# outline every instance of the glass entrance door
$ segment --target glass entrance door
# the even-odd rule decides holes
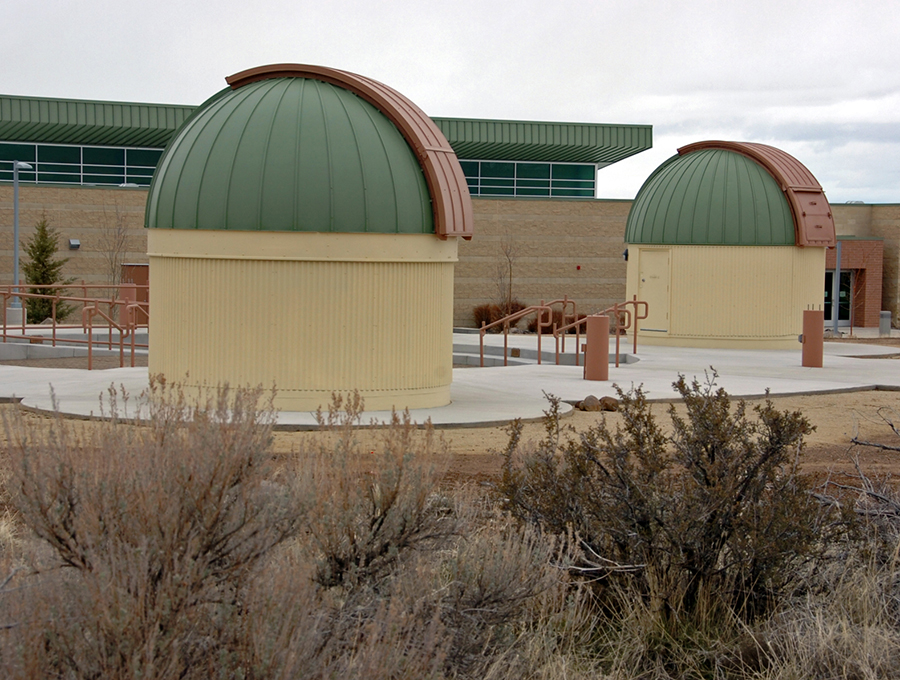
[[[838,313],[838,318],[839,326],[849,326],[850,320],[850,312],[852,301],[852,283],[853,271],[842,270],[840,274],[840,279]],[[832,299],[834,275],[834,270],[826,271],[825,280],[825,285],[824,308],[826,322],[832,321],[832,313],[833,303]]]

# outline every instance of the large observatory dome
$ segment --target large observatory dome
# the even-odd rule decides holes
[[[275,386],[275,407],[298,412],[327,407],[333,393],[359,392],[371,410],[433,407],[449,403],[452,374],[453,267],[457,259],[457,237],[472,238],[472,208],[462,167],[445,137],[425,113],[399,92],[363,76],[319,66],[279,64],[247,70],[225,79],[231,87],[211,97],[179,129],[160,161],[149,192],[146,219],[153,313],[150,320],[150,370],[197,391],[216,384]]]
[[[430,197],[424,174],[412,149],[395,125],[377,108],[354,93],[334,84],[310,78],[282,77],[256,81],[235,89],[226,89],[209,99],[179,131],[162,159],[148,200],[147,225],[155,228],[329,232],[424,233],[434,232]]]

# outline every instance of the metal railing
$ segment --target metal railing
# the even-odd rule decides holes
[[[647,318],[649,311],[649,306],[647,302],[637,300],[636,294],[632,300],[614,304],[613,306],[588,316],[606,315],[612,313],[612,318],[615,322],[616,350],[615,366],[620,366],[620,339],[623,331],[633,330],[633,353],[637,355],[637,340],[638,332],[637,321]],[[560,335],[562,335],[563,353],[565,349],[565,333],[574,327],[576,331],[576,349],[575,356],[576,366],[580,366],[580,357],[581,345],[580,341],[581,327],[587,323],[587,316],[558,328],[554,327],[554,335],[556,342],[556,363],[559,364],[560,342]],[[627,309],[628,305],[632,306],[633,310]]]
[[[7,314],[4,310],[1,336],[3,342],[20,340],[41,345],[47,337],[33,331],[49,326],[51,346],[68,345],[87,345],[88,371],[93,369],[93,349],[103,347],[112,350],[114,332],[118,333],[117,345],[119,350],[120,367],[125,367],[126,338],[130,357],[130,366],[135,367],[135,350],[148,348],[148,343],[138,343],[135,336],[139,329],[148,327],[149,315],[149,303],[138,300],[139,293],[147,290],[149,286],[130,283],[113,286],[106,284],[82,284],[61,284],[43,285],[29,284],[0,286],[0,296],[4,309],[8,311],[11,298],[18,298],[26,308],[28,299],[42,299],[51,301],[50,324],[27,324],[26,314],[22,314],[21,322],[14,325],[8,323]],[[57,319],[57,310],[67,303],[81,306],[80,314],[81,324],[64,324]],[[70,334],[60,336],[58,330],[74,330],[80,328],[87,338],[74,337]],[[94,338],[94,329],[103,326],[107,332],[106,339]],[[91,296],[87,293],[100,290],[111,291],[109,297]],[[63,293],[72,290],[81,290],[81,296]],[[103,323],[94,325],[97,318]]]
[[[620,363],[620,339],[622,332],[633,329],[633,353],[637,354],[638,321],[648,317],[649,307],[647,302],[638,300],[635,294],[632,300],[618,303],[604,310],[578,318],[576,302],[566,297],[545,303],[542,299],[539,305],[530,306],[488,324],[483,322],[479,330],[480,366],[484,368],[484,336],[489,329],[502,326],[504,335],[503,354],[504,367],[508,365],[508,340],[510,325],[531,314],[536,314],[537,344],[537,363],[542,364],[541,340],[544,328],[551,328],[555,343],[555,364],[560,365],[560,352],[565,353],[565,343],[568,332],[574,329],[576,346],[575,353],[575,364],[580,367],[581,338],[588,316],[602,315],[611,313],[615,321],[616,339],[616,368]],[[562,305],[560,317],[564,323],[559,327],[553,319],[553,305]],[[567,315],[565,310],[571,305],[571,314]],[[565,323],[568,318],[572,320]]]
[[[561,305],[562,320],[566,319],[566,310],[570,304],[572,308],[571,318],[576,318],[576,302],[565,297],[545,303],[542,299],[539,305],[532,305],[488,324],[482,323],[479,333],[480,355],[480,366],[484,368],[484,337],[488,329],[502,325],[504,336],[504,366],[508,366],[508,338],[510,325],[535,312],[537,319],[537,363],[542,364],[541,345],[542,329],[551,327],[553,323],[553,305]],[[547,316],[544,322],[545,311]]]

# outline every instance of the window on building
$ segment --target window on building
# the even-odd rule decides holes
[[[12,161],[17,160],[27,162],[34,168],[30,171],[19,171],[20,182],[59,184],[106,185],[135,184],[139,186],[148,186],[162,153],[162,149],[40,144],[31,144],[0,142],[0,181],[13,181]]]
[[[591,164],[522,162],[462,160],[461,164],[471,195],[477,196],[557,197],[573,197],[594,198],[596,189],[596,166]]]
[[[847,323],[842,325],[849,325],[851,314],[851,307],[853,303],[853,271],[847,270],[842,270],[840,274],[839,290],[838,321]],[[825,276],[824,307],[824,317],[826,321],[831,322],[833,309],[833,292],[834,270],[827,270]]]
[[[162,150],[156,149],[129,149],[124,150],[126,151],[126,181],[130,183],[134,183],[144,186],[148,186],[153,174],[162,154]]]
[[[36,148],[34,144],[0,144],[0,181],[13,181],[12,162],[15,161],[27,162],[34,167],[36,160]],[[35,175],[33,171],[19,171],[19,177],[20,181],[27,182],[33,182]]]
[[[84,184],[112,184],[116,185],[125,183],[125,149],[119,148],[91,147],[82,147]]]
[[[12,160],[26,161],[34,167],[33,171],[19,171],[20,182],[93,185],[107,185],[134,184],[147,187],[163,152],[159,149],[66,145],[32,144],[0,142],[0,181],[12,181]],[[567,197],[594,198],[596,190],[596,166],[592,164],[462,160],[461,164],[471,195],[478,196],[540,197],[557,198]]]

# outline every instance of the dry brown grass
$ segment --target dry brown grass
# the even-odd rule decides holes
[[[890,487],[860,476],[855,487],[826,494],[865,518],[851,538],[828,547],[819,566],[787,564],[804,585],[782,596],[766,614],[749,620],[726,608],[709,588],[695,592],[691,612],[667,610],[623,579],[600,600],[588,577],[569,570],[578,558],[565,538],[517,524],[480,489],[463,484],[450,489],[439,484],[442,441],[428,429],[417,429],[400,413],[390,429],[356,430],[362,404],[352,397],[322,417],[322,432],[295,440],[289,450],[272,453],[272,413],[260,392],[219,392],[199,407],[166,390],[156,401],[150,425],[141,427],[123,415],[122,395],[116,395],[119,417],[107,422],[76,422],[12,412],[6,422],[6,444],[0,463],[0,501],[6,511],[0,530],[0,675],[11,678],[486,678],[490,680],[612,678],[874,678],[900,675],[900,589],[897,578],[900,501]],[[682,586],[658,583],[660,593]]]
[[[450,498],[439,492],[431,453],[439,446],[430,430],[420,431],[402,415],[362,449],[354,428],[363,404],[354,397],[322,417],[322,434],[288,456],[269,452],[274,414],[258,392],[221,390],[201,405],[187,404],[178,392],[158,385],[148,425],[139,426],[129,417],[122,395],[111,394],[111,419],[103,423],[79,423],[57,418],[48,423],[13,415],[6,423],[9,505],[16,513],[9,540],[2,545],[4,621],[0,621],[0,664],[4,677],[202,678],[353,677],[382,678],[479,677],[514,647],[548,601],[564,601],[568,578],[553,564],[564,559],[553,538],[513,525],[476,493],[464,490]]]

